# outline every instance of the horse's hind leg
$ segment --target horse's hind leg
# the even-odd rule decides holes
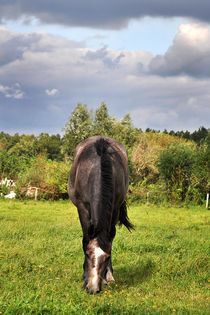
[[[113,276],[113,270],[112,265],[111,254],[110,257],[106,272],[106,274],[105,278],[107,282],[115,282],[115,280]],[[112,228],[110,235],[112,242],[114,238],[116,233],[116,230],[115,226],[113,227]]]
[[[84,281],[83,288],[86,288],[88,281],[88,264],[86,255],[87,243],[88,245],[87,239],[84,235],[83,237],[83,247],[85,258],[84,256],[83,271],[83,279]]]
[[[105,278],[107,283],[111,282],[115,282],[115,280],[113,276],[113,271],[111,257],[110,258],[107,268],[106,272],[106,276]]]
[[[82,227],[83,233],[83,249],[85,257],[84,260],[83,267],[84,273],[83,271],[83,276],[84,282],[83,287],[85,288],[88,282],[88,265],[86,255],[87,246],[89,242],[89,237],[88,233],[90,224],[90,218],[88,209],[85,206],[81,201],[77,207],[79,215],[80,221]]]

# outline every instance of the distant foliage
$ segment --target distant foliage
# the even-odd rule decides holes
[[[133,126],[130,115],[128,114],[121,120],[118,121],[115,117],[109,115],[108,109],[105,103],[102,103],[100,107],[94,112],[88,110],[87,105],[78,104],[74,110],[71,114],[64,128],[65,134],[63,138],[63,151],[66,156],[72,159],[75,148],[81,141],[89,137],[97,135],[102,135],[114,138],[121,142],[125,145],[127,149],[131,148],[134,144],[137,138],[138,130]]]
[[[17,191],[20,196],[24,196],[29,186],[30,187],[39,187],[39,195],[38,193],[39,198],[50,199],[55,200],[61,198],[67,198],[67,186],[68,176],[70,169],[70,165],[69,163],[53,161],[48,159],[48,161],[44,155],[39,155],[34,161],[28,169],[24,172],[19,173],[16,185],[17,185]]]
[[[194,153],[191,147],[187,145],[174,143],[174,144],[168,146],[165,150],[160,153],[158,164],[159,171],[165,182],[166,188],[169,192],[172,198],[184,201],[189,187],[194,163]]]
[[[119,120],[115,117],[111,116],[105,103],[101,104],[96,110],[90,110],[86,104],[78,104],[70,115],[63,130],[64,136],[42,133],[38,136],[32,135],[23,135],[0,132],[0,180],[6,178],[14,180],[17,184],[15,189],[19,198],[23,198],[29,186],[39,187],[38,198],[51,199],[67,198],[67,181],[71,163],[76,145],[86,138],[97,135],[102,135],[114,138],[125,145],[128,155],[130,190],[129,199],[135,201],[140,200],[146,203],[148,191],[150,195],[150,201],[155,203],[162,202],[169,196],[170,201],[181,202],[181,201],[198,204],[203,202],[209,190],[210,150],[210,135],[209,130],[202,126],[198,130],[191,133],[187,131],[163,131],[147,128],[143,133],[141,129],[135,129],[129,113]],[[1,193],[5,195],[7,188],[1,186]]]
[[[190,186],[188,192],[187,199],[192,200],[196,203],[201,203],[207,193],[209,192],[210,188],[210,180],[209,182],[210,176],[210,135],[209,133],[206,139],[203,143],[203,144],[196,148],[195,152],[194,153],[194,161],[191,179]]]
[[[78,104],[74,110],[70,115],[69,119],[66,124],[64,128],[65,134],[63,138],[63,144],[62,146],[64,154],[69,157],[73,158],[73,155],[76,145],[82,141],[90,136],[91,128],[92,123],[91,114],[88,110],[87,105]]]
[[[33,160],[35,158],[27,156],[24,155],[20,156],[13,152],[7,151],[0,151],[0,179],[2,179],[5,177],[7,177],[12,179],[16,179],[19,173],[19,172],[24,171],[27,169]]]
[[[135,173],[134,176],[135,177],[134,181],[140,184],[145,186],[149,184],[153,184],[157,182],[159,178],[159,170],[157,165],[160,153],[166,149],[170,144],[174,142],[181,143],[185,143],[185,140],[181,139],[177,137],[162,133],[155,133],[152,131],[147,131],[146,133],[140,132],[135,145],[133,149],[132,156],[132,161],[134,164]]]
[[[50,136],[49,134],[45,133],[41,133],[34,141],[33,145],[35,153],[35,155],[42,154],[44,153],[48,159],[60,161],[63,159],[63,155],[61,151],[62,141],[61,137],[59,134]]]
[[[197,130],[192,133],[191,134],[188,130],[184,131],[176,131],[176,132],[172,130],[168,132],[165,128],[163,132],[163,133],[168,134],[172,136],[174,136],[188,140],[192,140],[192,141],[196,142],[197,145],[201,145],[206,139],[208,136],[209,132],[206,128],[202,126]],[[151,130],[152,129],[148,128],[147,127],[146,132],[150,132]],[[153,130],[153,132],[161,132],[158,130]]]

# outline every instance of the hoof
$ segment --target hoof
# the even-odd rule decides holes
[[[107,283],[114,282],[115,282],[115,280],[111,271],[109,270],[108,270],[106,275],[106,279]]]
[[[108,283],[105,278],[104,280],[103,278],[102,283],[104,285],[108,285]]]
[[[82,287],[83,289],[87,289],[87,282],[85,281]]]

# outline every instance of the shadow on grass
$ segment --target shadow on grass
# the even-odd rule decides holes
[[[151,278],[155,268],[155,263],[150,259],[145,260],[147,261],[138,261],[134,266],[133,264],[127,265],[123,265],[119,267],[115,267],[114,270],[114,274],[116,277],[117,283],[125,284],[129,286],[138,285],[143,282]]]

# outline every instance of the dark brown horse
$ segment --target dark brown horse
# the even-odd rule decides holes
[[[68,192],[70,198],[77,208],[83,232],[83,248],[85,256],[83,267],[84,271],[83,277],[84,279],[84,286],[88,292],[93,293],[99,292],[103,283],[114,281],[111,259],[111,252],[112,242],[116,234],[116,230],[115,226],[118,222],[125,225],[129,230],[133,228],[127,217],[127,210],[125,200],[128,187],[128,168],[127,153],[123,145],[111,138],[100,136],[96,136],[87,139],[80,143],[76,148],[74,156],[74,162],[71,169],[68,184]]]

